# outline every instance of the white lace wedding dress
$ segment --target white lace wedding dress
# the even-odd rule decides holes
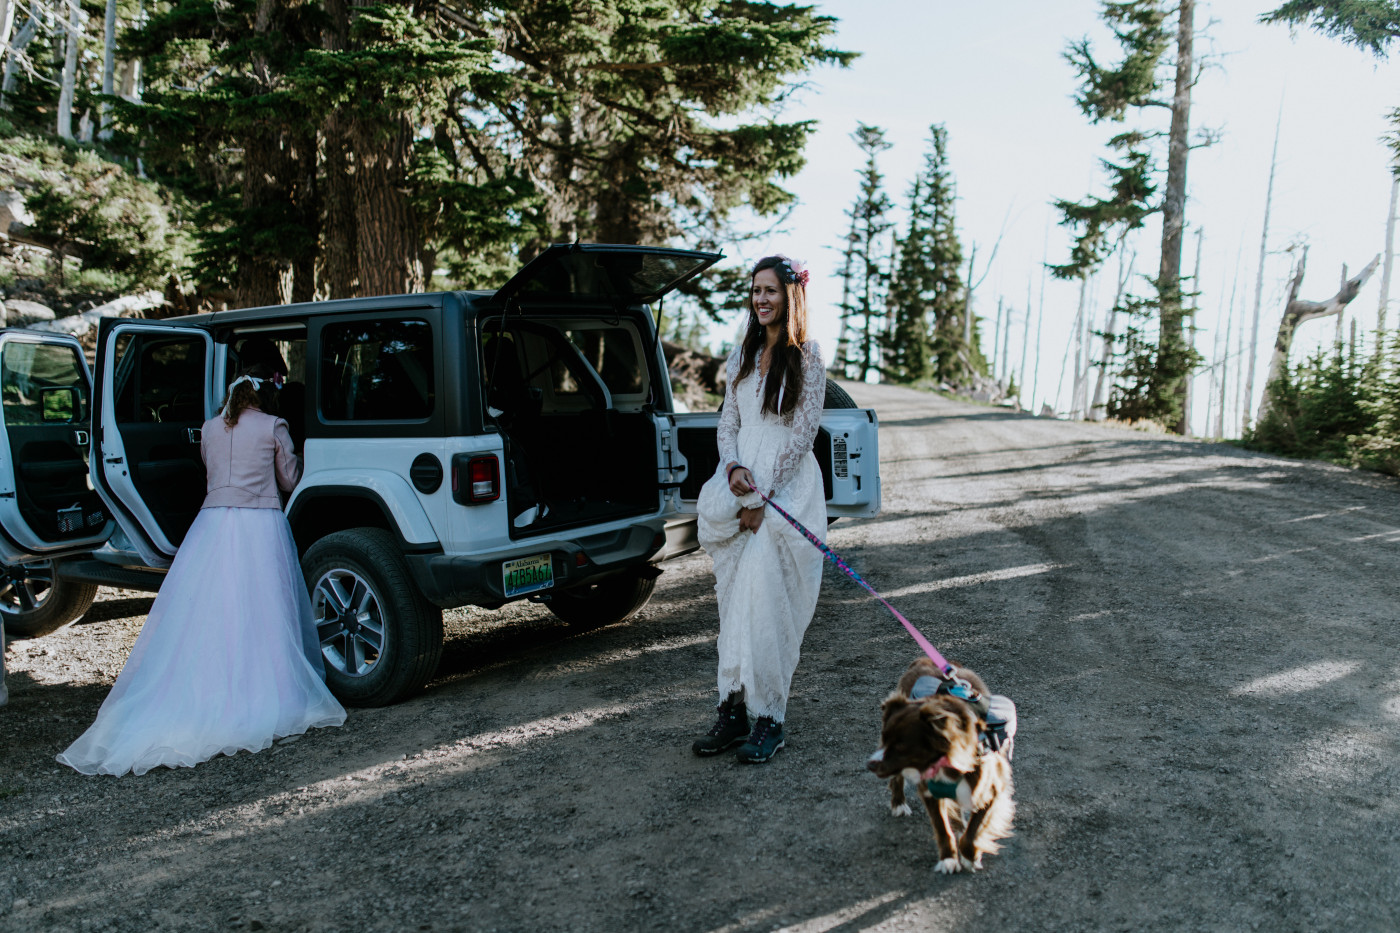
[[[735,350],[727,362],[728,386],[719,428],[720,463],[717,472],[703,485],[698,502],[698,539],[713,559],[720,617],[718,686],[720,699],[742,690],[749,712],[782,722],[803,636],[812,618],[820,588],[824,555],[777,513],[768,508],[757,534],[739,530],[738,509],[763,504],[756,492],[737,499],[729,489],[726,467],[732,460],[750,469],[761,489],[812,533],[824,539],[826,532],[826,509],[821,472],[811,448],[820,424],[825,394],[825,371],[816,342],[808,342],[803,349],[803,388],[796,407],[787,419],[761,410],[763,381],[758,367],[740,382],[738,378],[740,348]]]

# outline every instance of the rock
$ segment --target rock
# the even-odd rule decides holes
[[[36,323],[53,321],[56,316],[54,311],[50,308],[37,302],[20,299],[9,299],[5,301],[7,322],[9,326],[28,326]]]
[[[16,224],[26,227],[33,225],[34,217],[27,207],[22,193],[13,189],[0,191],[0,234],[8,235],[11,226]]]
[[[164,303],[164,294],[158,290],[150,290],[142,293],[120,297],[83,313],[83,316],[96,318],[128,316],[135,312],[148,310]]]
[[[133,295],[125,296],[76,315],[33,323],[29,329],[47,332],[61,333],[82,336],[94,330],[101,318],[129,316],[162,305],[165,298],[160,291],[153,290]]]

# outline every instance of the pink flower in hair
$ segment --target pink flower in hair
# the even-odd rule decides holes
[[[793,259],[783,256],[783,263],[790,275],[791,280],[805,288],[809,280],[810,275],[805,262],[798,259]]]

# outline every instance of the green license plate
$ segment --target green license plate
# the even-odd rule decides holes
[[[503,562],[503,579],[504,595],[508,598],[547,589],[553,586],[552,558],[550,554],[542,554]]]

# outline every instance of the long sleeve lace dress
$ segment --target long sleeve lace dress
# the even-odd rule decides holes
[[[763,380],[758,367],[739,382],[739,348],[727,360],[728,385],[719,427],[720,463],[716,473],[703,485],[698,502],[698,539],[713,559],[720,619],[718,685],[720,699],[742,690],[749,712],[782,721],[804,633],[814,613],[821,583],[823,555],[774,511],[766,515],[757,533],[739,531],[739,508],[763,504],[756,492],[737,499],[730,490],[725,466],[734,461],[748,468],[763,491],[773,490],[772,499],[817,536],[826,536],[826,511],[821,474],[812,447],[820,423],[825,395],[825,369],[815,341],[803,346],[803,387],[796,408],[786,417],[762,411]]]

